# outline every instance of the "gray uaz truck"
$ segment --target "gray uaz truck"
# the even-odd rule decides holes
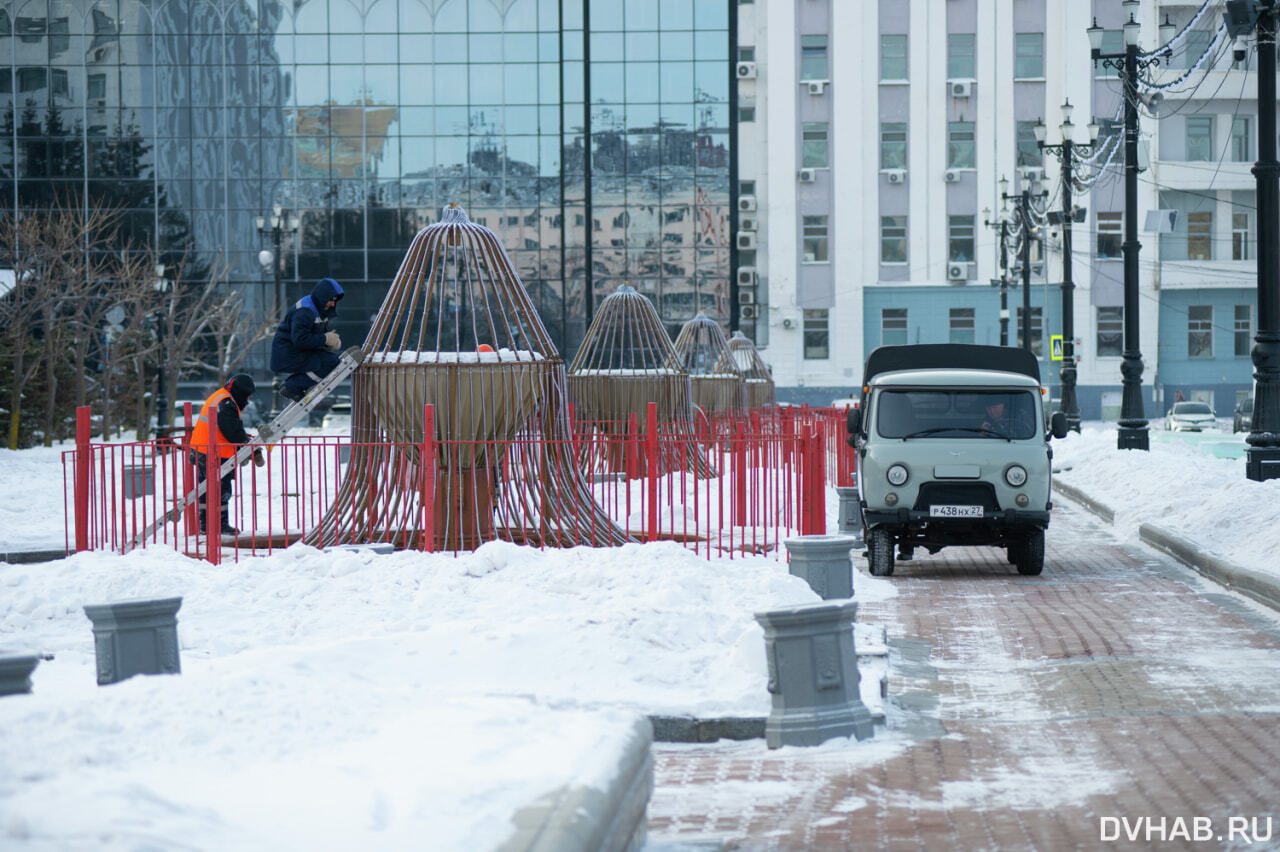
[[[902,559],[909,559],[917,546],[934,553],[948,545],[986,545],[1006,548],[1008,560],[1023,575],[1041,574],[1044,562],[1044,534],[1050,518],[1051,450],[1048,437],[1065,438],[1068,423],[1060,411],[1046,419],[1037,360],[1032,353],[1019,348],[958,344],[881,345],[870,353],[865,365],[860,406],[848,412],[848,439],[858,452],[858,493],[870,573],[883,576],[893,575],[896,549]]]

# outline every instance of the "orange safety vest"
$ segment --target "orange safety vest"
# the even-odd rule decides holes
[[[216,421],[216,410],[222,399],[231,397],[230,392],[224,387],[214,392],[205,402],[193,428],[190,441],[191,446],[195,451],[207,454],[210,443],[210,427],[218,443],[218,456],[225,459],[234,456],[237,447],[228,441],[219,430]]]

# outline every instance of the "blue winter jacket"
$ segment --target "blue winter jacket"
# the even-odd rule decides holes
[[[286,314],[276,331],[272,347],[270,368],[274,372],[281,373],[302,371],[313,352],[326,350],[325,335],[330,329],[330,320],[336,315],[336,309],[326,312],[324,307],[330,299],[341,300],[344,294],[338,282],[331,278],[325,278],[317,283],[310,295],[299,300]]]

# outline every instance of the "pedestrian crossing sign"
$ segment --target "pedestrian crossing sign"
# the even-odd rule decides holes
[[[1056,361],[1062,361],[1064,357],[1063,335],[1050,335],[1051,353],[1051,360]]]

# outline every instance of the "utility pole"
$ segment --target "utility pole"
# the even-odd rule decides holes
[[[1022,299],[1023,305],[1020,332],[1022,339],[1022,347],[1029,352],[1033,351],[1031,335],[1030,270],[1030,248],[1035,229],[1031,219],[1032,201],[1032,173],[1029,167],[1023,166],[1020,170],[1022,189],[1018,194],[1011,196],[1007,193],[1008,181],[1002,177],[999,181],[1002,199],[1006,201],[1014,200],[1018,224],[1022,241],[1020,252],[1022,286],[1023,290]],[[1002,345],[1007,345],[1006,319],[1002,324]],[[1002,318],[1008,318],[1007,303],[1002,294]],[[1047,191],[1043,191],[1033,196],[1042,199],[1047,195]]]
[[[1040,149],[1057,154],[1061,167],[1062,205],[1060,216],[1063,232],[1062,335],[1063,339],[1062,382],[1060,409],[1066,416],[1069,428],[1079,433],[1081,420],[1076,393],[1077,373],[1077,360],[1074,350],[1074,299],[1072,226],[1077,212],[1072,201],[1074,157],[1093,155],[1100,127],[1092,120],[1088,125],[1090,140],[1089,144],[1077,145],[1073,140],[1074,125],[1071,121],[1072,106],[1067,99],[1061,107],[1063,118],[1060,128],[1062,142],[1058,144],[1045,144],[1046,127],[1041,121],[1033,128]]]
[[[1138,73],[1172,55],[1166,47],[1160,56],[1153,54],[1139,58],[1138,40],[1140,25],[1135,16],[1140,4],[1139,0],[1123,0],[1122,5],[1129,18],[1123,25],[1124,52],[1120,54],[1101,54],[1103,30],[1096,21],[1087,29],[1093,61],[1116,70],[1121,80],[1124,99],[1124,164],[1125,186],[1124,240],[1122,244],[1124,272],[1122,379],[1121,415],[1118,421],[1117,449],[1149,450],[1149,434],[1142,396],[1143,363],[1141,358],[1139,312],[1139,255],[1141,247],[1137,234]]]
[[[1229,34],[1237,39],[1255,31],[1258,60],[1258,158],[1253,168],[1256,181],[1257,213],[1257,298],[1258,326],[1251,353],[1254,370],[1254,409],[1249,433],[1246,437],[1246,477],[1255,481],[1280,478],[1280,248],[1277,244],[1277,229],[1280,225],[1280,166],[1276,159],[1276,52],[1277,8],[1274,0],[1229,0],[1224,16]],[[1238,44],[1236,54],[1243,59],[1243,46]]]
[[[1007,242],[1009,230],[1009,213],[1003,206],[996,219],[992,220],[990,207],[984,209],[984,225],[991,228],[999,227],[999,257],[1000,279],[991,279],[991,285],[1000,287],[1000,313],[999,317],[1000,333],[1000,346],[1008,346],[1008,325],[1009,315],[1007,299],[1008,287],[1008,265]],[[1003,176],[999,182],[1001,195],[1006,197],[1008,182]]]

